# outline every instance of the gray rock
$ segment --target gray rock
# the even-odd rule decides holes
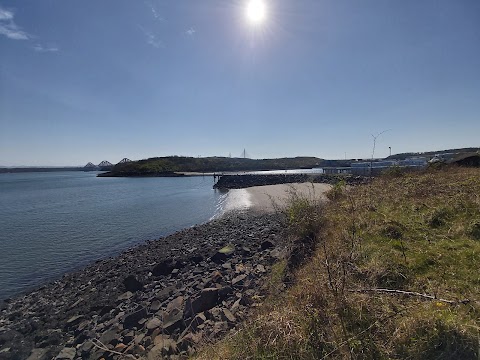
[[[123,343],[127,344],[134,340],[135,336],[135,332],[134,331],[130,331],[123,335]]]
[[[152,330],[157,328],[161,326],[162,326],[162,321],[159,319],[155,317],[146,322],[146,327],[147,329]]]
[[[55,359],[58,360],[72,360],[75,358],[76,354],[76,349],[74,348],[68,347],[64,347],[56,357]]]
[[[193,334],[195,333],[187,333],[187,334],[183,336],[178,340],[177,345],[180,350],[185,351],[192,347],[200,342],[202,337],[201,333]]]
[[[77,315],[68,319],[66,323],[67,325],[67,327],[72,327],[78,325],[84,318],[84,316],[82,315]]]
[[[215,263],[219,264],[227,260],[228,258],[229,257],[225,254],[218,252],[211,257],[211,260]]]
[[[134,294],[130,291],[128,291],[122,294],[117,297],[117,301],[124,301],[130,299],[133,295]]]
[[[136,336],[135,335],[134,342],[137,346],[138,345],[142,342],[145,336],[146,335],[142,333],[140,334]]]
[[[178,352],[177,346],[175,341],[169,338],[165,338],[167,339],[162,339],[162,342],[157,345],[156,345],[148,352],[147,357],[148,360],[156,360],[163,359],[165,356],[174,354]]]
[[[231,307],[230,310],[233,314],[234,313],[239,309],[242,299],[243,298],[238,298],[240,299],[237,299]]]
[[[93,347],[93,342],[91,340],[87,340],[80,348],[81,353],[84,354],[89,354]]]
[[[283,259],[285,254],[278,249],[274,249],[270,251],[270,256],[275,259]]]
[[[143,341],[143,345],[146,349],[147,348],[152,344],[152,340],[151,336],[145,336],[144,340]]]
[[[125,329],[126,328],[132,328],[138,325],[139,321],[143,319],[147,316],[147,312],[145,308],[142,307],[137,310],[124,316],[123,321]]]
[[[198,325],[200,325],[204,323],[207,320],[205,315],[202,311],[202,313],[197,314],[192,322]]]
[[[209,320],[216,321],[220,321],[222,320],[221,315],[222,311],[220,308],[216,307],[214,307],[206,312],[206,315]]]
[[[182,296],[178,296],[168,304],[166,308],[166,312],[169,313],[173,311],[174,309],[181,310],[183,309],[184,301],[184,297]]]
[[[31,353],[27,359],[28,360],[45,360],[49,359],[48,353],[49,349],[45,348],[34,348]]]
[[[139,291],[143,289],[143,284],[133,275],[128,275],[123,281],[124,286],[127,291],[134,292]]]
[[[196,314],[210,309],[217,305],[219,301],[218,295],[219,289],[217,288],[206,288],[201,291],[199,295],[196,299],[190,301],[190,302],[186,307],[186,311],[187,315],[191,315],[192,316]]]
[[[170,340],[174,340],[168,335],[164,334],[157,334],[154,338],[154,342],[153,340],[154,346],[158,345],[162,345],[167,344]]]
[[[236,277],[232,280],[232,285],[235,286],[241,286],[244,282],[247,277],[247,275],[245,274],[243,274]]]
[[[256,267],[257,272],[264,273],[266,272],[266,270],[264,266],[265,265],[260,264],[259,263]]]
[[[225,286],[221,288],[219,288],[218,293],[218,303],[219,303],[226,299],[229,295],[233,294],[233,288],[229,286]]]
[[[162,302],[168,299],[173,292],[174,292],[176,288],[173,286],[169,286],[165,288],[156,293],[156,298],[160,301]]]
[[[189,258],[189,262],[196,264],[197,264],[203,261],[204,259],[205,258],[201,255],[199,254],[195,254],[197,255],[194,255]]]
[[[44,348],[53,345],[57,345],[61,343],[62,339],[62,335],[64,332],[58,329],[54,329],[56,330],[49,330],[45,332],[40,332],[35,335],[35,339],[36,345],[39,348]]]
[[[114,340],[116,340],[115,343],[119,341],[118,340],[117,341],[118,335],[116,331],[112,330],[108,330],[102,334],[99,339],[99,341],[106,345],[110,344],[114,342]]]
[[[272,248],[276,247],[275,246],[273,242],[269,240],[266,240],[262,242],[261,246],[261,250],[266,250]]]
[[[251,252],[250,248],[244,246],[243,248],[242,246],[242,255],[244,256],[248,256],[252,253]]]
[[[236,320],[235,317],[228,309],[224,308],[223,310],[222,308],[222,313],[221,315],[223,320],[231,323],[235,323]]]
[[[174,311],[170,313],[169,313],[164,316],[163,327],[164,330],[169,333],[173,333],[176,329],[180,329],[184,326],[183,317],[183,311]]]
[[[229,244],[224,247],[215,253],[211,258],[212,261],[218,264],[222,263],[225,261],[234,254],[235,250],[235,246],[231,244]]]
[[[161,302],[159,300],[155,300],[151,303],[150,308],[150,310],[154,312],[158,311],[161,307]]]
[[[176,268],[177,262],[172,259],[167,259],[163,261],[162,261],[155,266],[152,271],[152,275],[156,276],[168,275]]]

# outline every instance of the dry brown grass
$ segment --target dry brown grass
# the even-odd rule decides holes
[[[200,358],[233,359],[479,359],[478,347],[480,323],[480,169],[451,168],[420,173],[399,174],[377,178],[370,184],[348,190],[336,188],[331,196],[332,201],[312,218],[321,220],[322,228],[316,233],[317,245],[314,255],[308,263],[296,271],[294,285],[280,297],[276,296],[267,301],[258,313],[240,332],[200,354]],[[377,289],[408,291],[438,297],[432,300],[422,296],[382,292]],[[452,304],[439,300],[445,299],[458,303]]]

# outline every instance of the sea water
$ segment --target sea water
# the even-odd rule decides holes
[[[66,272],[78,269],[96,260],[116,255],[126,249],[149,239],[155,239],[196,224],[204,223],[227,210],[245,207],[245,199],[228,199],[228,193],[213,189],[214,179],[210,176],[168,178],[164,177],[136,178],[98,178],[96,172],[68,171],[61,172],[0,174],[0,299],[16,295],[59,277]]]

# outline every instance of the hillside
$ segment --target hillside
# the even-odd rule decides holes
[[[436,155],[448,154],[452,153],[455,154],[470,153],[474,153],[478,151],[480,151],[480,148],[474,147],[470,147],[472,148],[464,148],[452,149],[433,151],[424,152],[410,153],[401,153],[392,155],[386,158],[386,159],[395,160],[405,160],[406,158],[418,156],[423,156],[432,157]]]
[[[191,157],[172,156],[168,157],[159,157],[116,165],[111,172],[102,175],[105,176],[157,176],[177,172],[216,172],[239,171],[274,170],[292,169],[317,167],[322,163],[322,159],[311,157],[279,158],[280,159],[263,159],[257,160],[245,158],[211,157],[197,158]]]
[[[444,169],[405,174],[398,173],[375,178],[370,184],[355,186],[349,190],[338,184],[329,194],[330,202],[324,205],[313,198],[292,194],[290,205],[282,211],[289,225],[293,252],[282,262],[275,264],[270,281],[271,295],[264,299],[256,299],[257,313],[243,328],[219,344],[206,348],[199,358],[204,359],[473,359],[478,359],[478,340],[480,324],[480,275],[477,267],[480,262],[480,169],[448,167]]]

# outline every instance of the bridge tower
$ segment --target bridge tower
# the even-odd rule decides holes
[[[133,161],[127,158],[123,158],[118,164],[122,164],[130,162],[131,162]]]

